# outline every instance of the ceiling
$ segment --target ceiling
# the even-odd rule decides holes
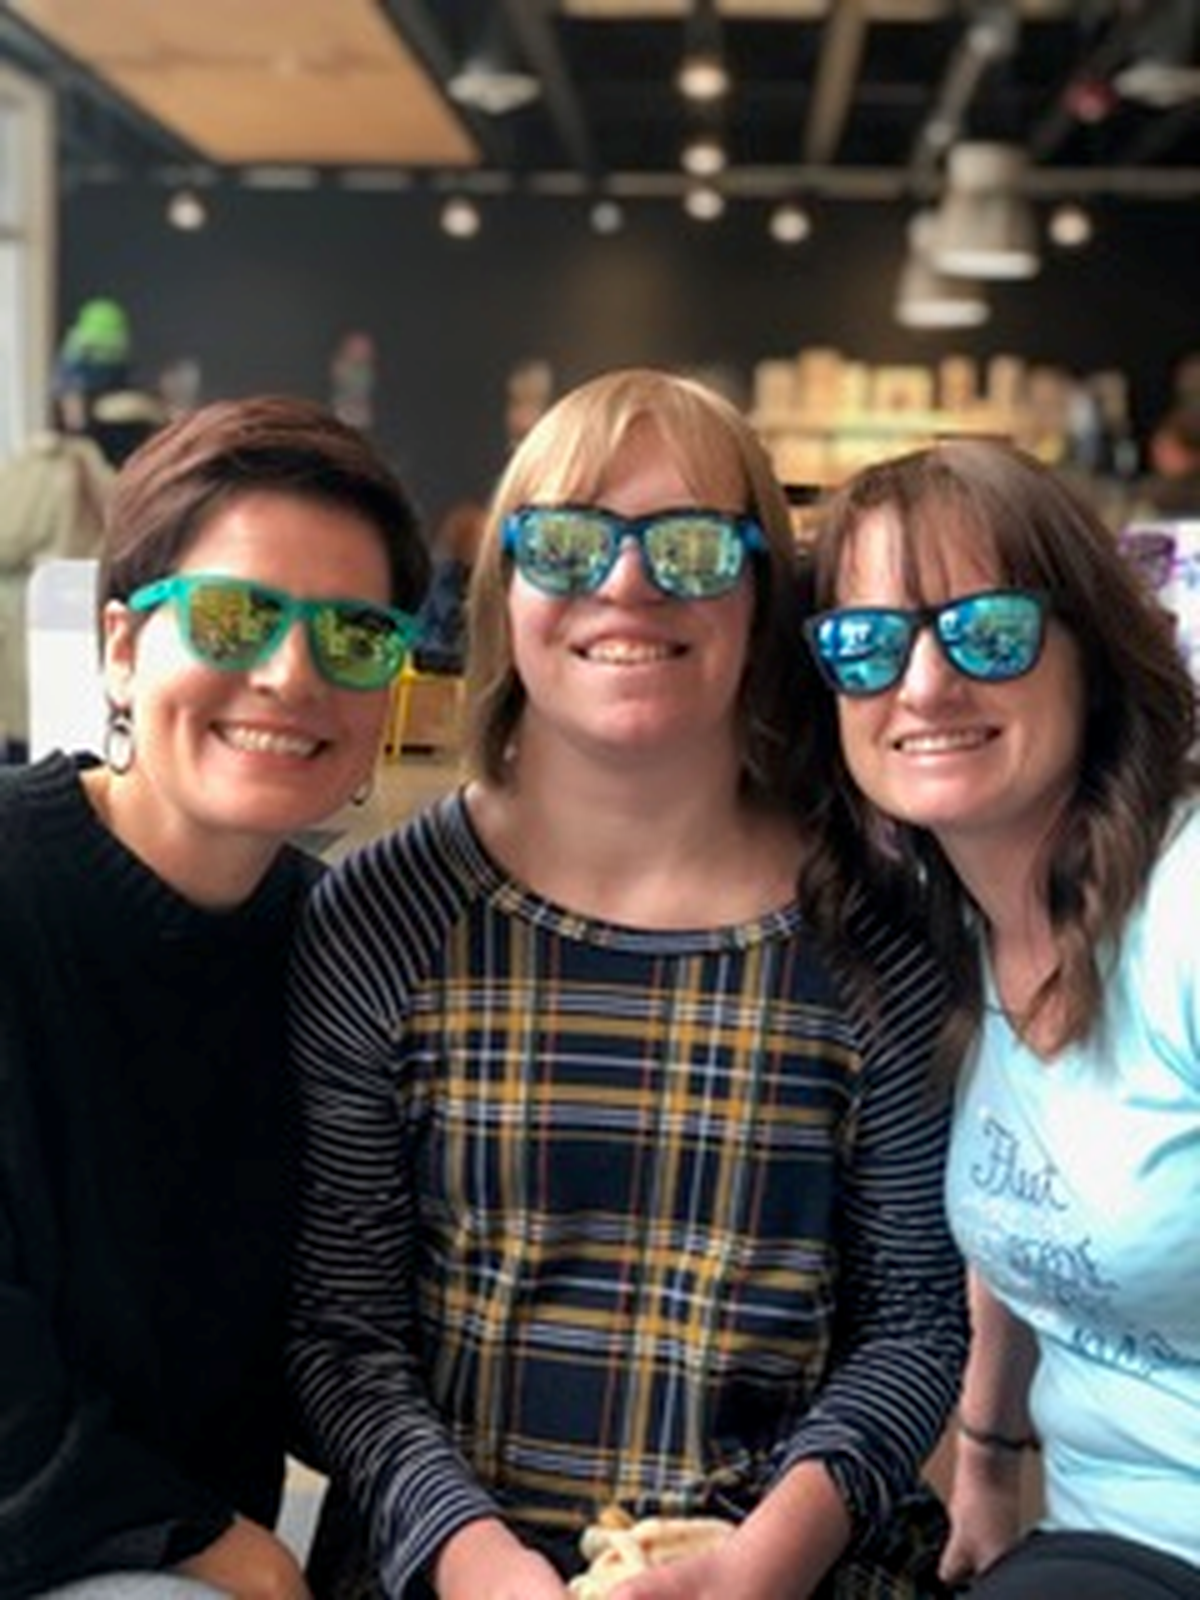
[[[820,196],[863,200],[919,197],[937,190],[947,147],[957,140],[1001,140],[1026,150],[1031,194],[1196,200],[1200,192],[1200,0],[700,0],[192,0],[0,0],[0,53],[50,79],[57,88],[63,162],[76,181],[204,166],[219,182],[270,167],[311,169],[319,181],[460,181],[466,186],[670,196],[693,182],[680,169],[681,150],[691,134],[710,132],[722,141],[730,163],[715,182],[730,196]],[[457,101],[448,88],[470,56],[503,47],[537,91],[529,103],[499,113]],[[692,45],[718,49],[733,75],[728,96],[706,110],[687,106],[674,81],[682,56]],[[498,85],[493,62],[484,88]]]

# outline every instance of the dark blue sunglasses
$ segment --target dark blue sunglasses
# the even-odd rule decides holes
[[[519,508],[503,519],[502,548],[512,556],[521,575],[546,594],[563,597],[592,593],[602,585],[617,562],[624,540],[636,541],[646,574],[657,588],[671,596],[689,600],[719,597],[737,586],[748,551],[763,552],[768,548],[761,526],[750,516],[698,508],[668,509],[631,519],[600,507],[565,505],[534,505]]]
[[[945,658],[956,671],[977,682],[994,683],[1010,681],[1031,672],[1040,657],[1045,635],[1046,597],[1020,589],[998,589],[962,596],[939,606],[896,608],[869,606],[838,608],[814,616],[804,623],[807,640],[823,677],[838,694],[865,698],[891,690],[904,677],[918,632],[929,626]]]

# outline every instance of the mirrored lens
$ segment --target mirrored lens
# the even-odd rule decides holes
[[[192,584],[186,592],[185,611],[189,644],[196,654],[211,665],[228,670],[243,670],[253,665],[273,648],[286,619],[286,607],[272,592],[241,582],[224,583],[214,580]]]
[[[916,626],[912,613],[897,609],[863,608],[839,610],[816,619],[813,633],[818,661],[835,689],[847,695],[868,695],[880,693],[898,683],[906,666]]]
[[[744,562],[744,546],[732,519],[711,516],[679,514],[652,520],[646,525],[643,548],[655,583],[666,592],[688,598],[707,598],[726,592],[736,584]]]
[[[988,682],[1006,681],[1027,673],[1039,657],[1043,633],[1043,609],[1038,597],[1018,591],[1001,591],[965,598],[941,608],[934,617],[937,634],[951,663],[969,677]]]
[[[407,642],[406,634],[393,617],[378,608],[341,602],[316,603],[311,607],[309,637],[318,667],[330,681],[342,687],[365,689],[381,687],[395,676],[402,664]]]
[[[518,526],[516,558],[519,569],[533,583],[547,592],[562,595],[585,593],[600,586],[611,565],[615,535],[608,518],[579,509],[533,508],[521,514]]]

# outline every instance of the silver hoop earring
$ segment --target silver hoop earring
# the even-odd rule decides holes
[[[127,773],[133,766],[136,744],[132,714],[128,708],[110,704],[104,740],[104,759],[110,770],[119,776]]]
[[[366,805],[373,795],[374,789],[374,776],[372,775],[366,778],[351,795],[351,804],[360,808]]]

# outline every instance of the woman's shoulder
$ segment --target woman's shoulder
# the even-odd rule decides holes
[[[1144,908],[1148,916],[1178,917],[1190,923],[1196,886],[1200,881],[1200,799],[1192,799],[1181,805],[1172,818],[1148,880]]]
[[[91,815],[83,795],[77,761],[57,751],[31,764],[0,766],[0,870],[20,878],[91,825]]]
[[[473,837],[460,790],[438,798],[393,829],[356,848],[321,874],[310,898],[311,917],[320,920],[355,917],[392,918],[399,923],[437,920],[438,909],[456,908],[475,893],[488,872],[487,863]]]

